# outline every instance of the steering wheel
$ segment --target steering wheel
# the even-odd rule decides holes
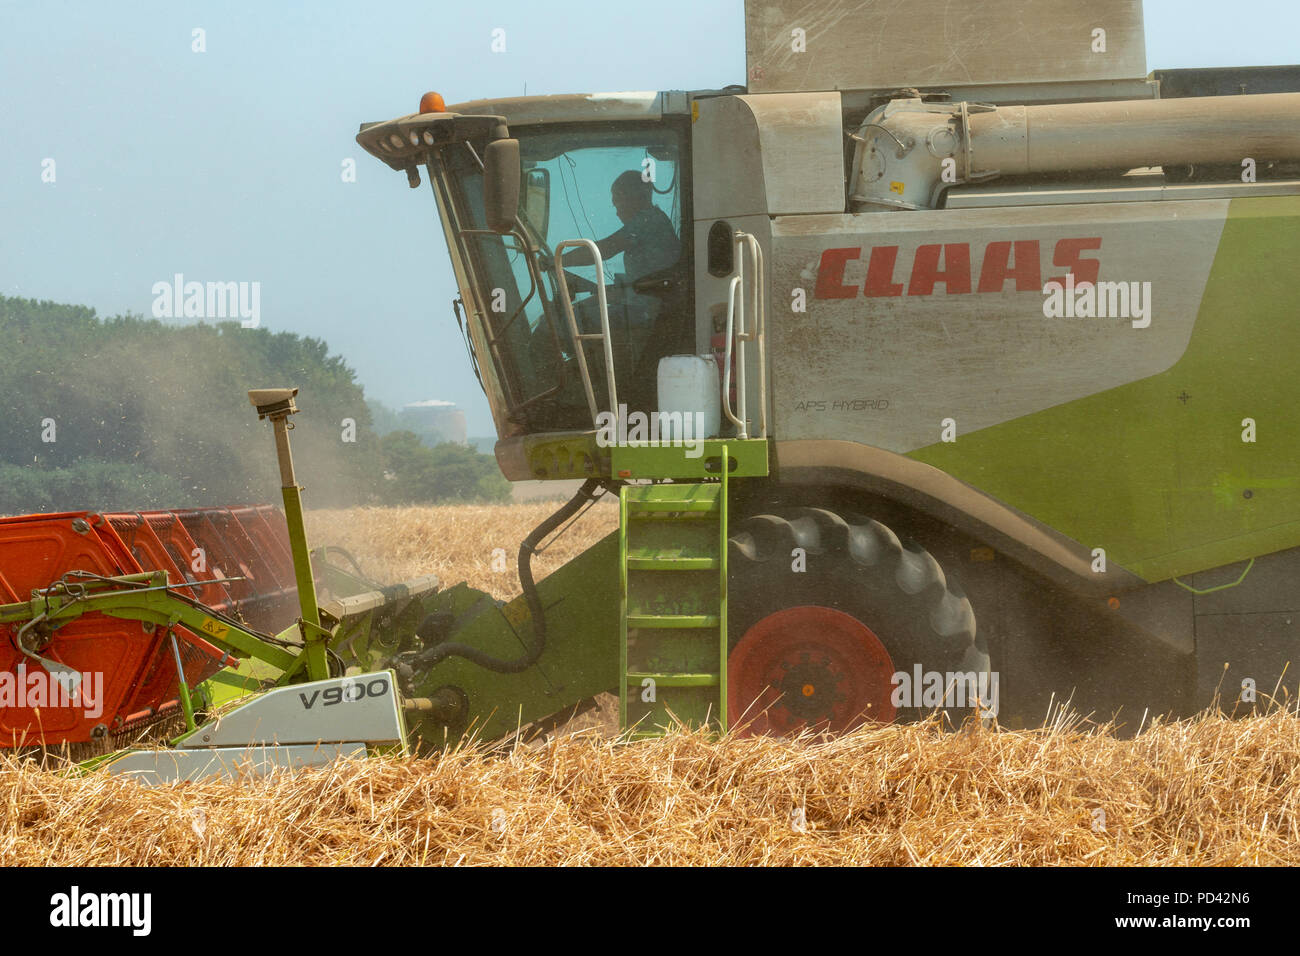
[[[592,281],[565,268],[564,275],[571,296],[582,294],[595,294],[598,285]],[[554,252],[545,241],[539,237],[539,253],[537,260],[542,271],[553,273],[555,269]]]

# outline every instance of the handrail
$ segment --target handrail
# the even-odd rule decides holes
[[[761,245],[753,234],[737,232],[733,236],[738,251],[736,275],[732,277],[728,290],[728,311],[724,357],[723,408],[725,414],[737,427],[737,438],[748,439],[745,343],[751,340],[757,344],[759,363],[759,439],[767,437],[764,262]],[[736,411],[732,409],[730,393],[733,340],[735,344],[737,398]],[[752,329],[746,321],[745,289],[748,284],[752,298]],[[753,260],[747,281],[746,258]],[[735,320],[737,311],[741,315],[738,327]]]
[[[590,374],[582,343],[589,339],[602,339],[611,409],[616,416],[619,410],[616,388],[614,362],[604,281],[603,259],[595,240],[580,238],[563,240],[555,245],[553,252],[558,290],[574,341],[584,386],[593,420],[593,427],[597,426],[598,412]],[[581,333],[577,324],[562,262],[561,249],[575,246],[585,247],[592,256],[596,271],[596,286],[601,328],[600,333]]]
[[[767,438],[767,391],[765,339],[766,332],[765,269],[764,257],[761,245],[753,234],[741,233],[736,237],[748,247],[753,258],[754,328],[752,335],[757,344],[758,354],[759,387],[758,391],[759,407],[759,438]]]
[[[743,300],[739,294],[742,283],[742,277],[738,275],[731,278],[728,289],[728,308],[726,326],[723,368],[722,403],[724,413],[737,427],[737,437],[744,440],[747,436],[747,424],[744,418],[745,404],[743,379],[744,361],[743,340],[734,335],[734,329],[737,301],[741,298],[742,318],[743,324]],[[737,340],[737,397],[740,416],[733,412],[730,394],[733,344],[733,340]]]

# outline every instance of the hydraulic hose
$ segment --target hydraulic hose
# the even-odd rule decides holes
[[[520,673],[535,664],[545,649],[546,641],[546,629],[544,609],[531,572],[531,560],[537,546],[544,538],[579,511],[584,505],[595,497],[594,491],[601,485],[597,479],[589,478],[572,498],[535,528],[521,544],[518,555],[518,573],[523,592],[532,619],[532,634],[521,657],[509,660],[494,657],[473,646],[452,641],[442,642],[415,655],[414,662],[418,667],[431,667],[450,657],[464,658],[486,669],[499,673]]]

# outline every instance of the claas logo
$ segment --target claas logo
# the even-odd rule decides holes
[[[899,245],[869,247],[865,280],[862,284],[845,282],[850,263],[863,259],[863,247],[828,248],[821,254],[814,297],[818,299],[839,299],[869,297],[930,296],[941,286],[946,294],[1017,292],[1041,292],[1047,282],[1065,283],[1065,274],[1073,274],[1075,285],[1097,282],[1101,262],[1084,254],[1101,249],[1101,237],[1059,239],[1051,251],[1051,268],[1065,270],[1058,277],[1043,279],[1043,245],[1039,240],[989,241],[976,264],[970,243],[923,244],[915,248],[908,273],[900,271]]]

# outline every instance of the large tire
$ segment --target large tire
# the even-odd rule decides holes
[[[794,508],[744,519],[731,532],[729,552],[729,718],[742,733],[789,734],[805,730],[838,733],[868,721],[916,720],[940,709],[954,725],[976,714],[973,697],[980,691],[982,706],[996,712],[996,683],[956,686],[947,674],[975,674],[977,680],[990,681],[990,660],[984,641],[977,634],[974,612],[962,589],[927,551],[876,521],[815,508]],[[931,674],[944,674],[944,690],[937,690]],[[913,687],[918,665],[923,676],[922,686]],[[803,549],[804,570],[800,570],[797,549]]]

